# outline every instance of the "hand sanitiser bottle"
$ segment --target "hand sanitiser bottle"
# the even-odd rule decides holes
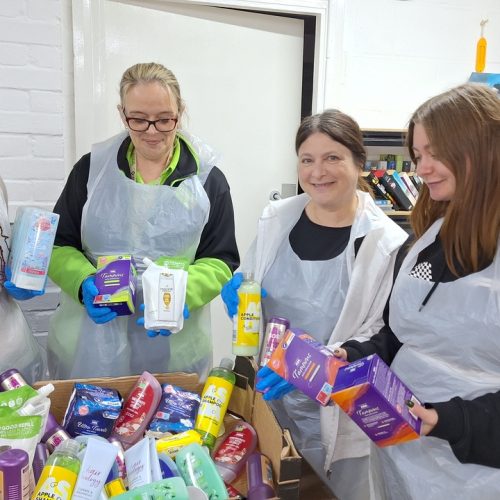
[[[204,387],[201,398],[201,403],[198,412],[195,425],[195,429],[202,437],[203,444],[212,449],[217,438],[220,427],[225,415],[235,382],[235,376],[233,372],[233,361],[228,358],[223,358],[219,367],[214,367],[210,372]]]
[[[70,439],[62,442],[48,459],[46,464],[38,481],[32,496],[32,500],[44,500],[50,498],[57,498],[63,500],[67,500],[71,499],[74,487],[76,483],[78,474],[80,470],[80,462],[77,455],[81,445],[75,440]]]
[[[258,354],[259,350],[259,341],[261,310],[261,288],[259,283],[253,280],[253,273],[243,273],[243,281],[238,291],[239,302],[236,317],[235,315],[233,326],[233,336],[232,351],[234,355],[247,356],[254,356]]]

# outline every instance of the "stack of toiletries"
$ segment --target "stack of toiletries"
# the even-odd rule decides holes
[[[42,500],[53,498],[82,500],[182,499],[210,499],[247,498],[254,500],[275,497],[272,481],[272,468],[268,459],[256,451],[257,435],[251,425],[239,418],[226,413],[235,381],[232,359],[223,359],[218,367],[212,369],[200,395],[171,384],[160,384],[154,376],[147,372],[142,373],[124,401],[116,389],[75,381],[64,417],[60,424],[51,413],[48,395],[55,388],[51,383],[36,390],[29,386],[17,370],[12,369],[0,375],[0,468],[4,486],[2,500]],[[246,472],[248,491],[245,498],[232,484]]]

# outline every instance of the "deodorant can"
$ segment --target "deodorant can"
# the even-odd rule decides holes
[[[26,381],[17,369],[10,369],[0,374],[0,386],[4,392],[6,391],[18,388],[24,386],[28,385]]]
[[[30,500],[30,495],[29,456],[24,450],[16,449],[10,449],[0,454],[0,499],[5,500]]]
[[[288,319],[280,317],[271,317],[266,326],[266,329],[260,355],[260,366],[266,366],[272,354],[279,343],[285,332],[290,326]]]

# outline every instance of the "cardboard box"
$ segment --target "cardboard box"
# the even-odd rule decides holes
[[[367,435],[377,446],[382,447],[397,444],[419,438],[421,421],[412,415],[405,403],[406,400],[418,401],[410,390],[396,375],[378,355],[374,354],[353,362],[339,369],[333,389],[332,398],[352,419]]]
[[[288,431],[283,431],[268,406],[262,399],[262,395],[254,391],[256,364],[249,358],[237,357],[234,370],[236,375],[236,384],[229,404],[228,411],[241,417],[254,426],[258,436],[258,446],[260,451],[269,458],[273,466],[274,478],[278,498],[285,500],[294,500],[299,498],[299,485],[301,470],[301,459],[296,450]],[[117,389],[125,399],[137,381],[137,376],[126,377],[49,381],[55,385],[55,391],[49,396],[51,400],[51,412],[58,421],[62,421],[75,381]],[[154,374],[160,383],[168,383],[179,386],[187,390],[201,393],[204,384],[199,382],[197,374],[177,373]],[[245,494],[247,490],[245,474],[234,483],[237,489]],[[37,388],[49,382],[44,380],[33,385]]]
[[[298,329],[291,329],[286,331],[277,347],[272,354],[267,366],[303,393],[314,401],[324,406],[329,404],[334,381],[339,368],[347,363],[334,356],[332,352],[305,332]]]

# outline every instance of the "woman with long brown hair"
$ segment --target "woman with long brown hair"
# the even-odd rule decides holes
[[[394,284],[386,316],[387,323],[383,330],[366,342],[347,341],[338,351],[338,355],[352,361],[372,353],[378,353],[412,390],[423,405],[407,402],[412,412],[423,420],[421,439],[380,450],[388,499],[440,498],[495,499],[500,498],[500,322],[500,100],[495,91],[487,87],[465,84],[432,98],[419,107],[410,120],[408,135],[409,152],[425,185],[411,217],[416,238],[403,261]]]

